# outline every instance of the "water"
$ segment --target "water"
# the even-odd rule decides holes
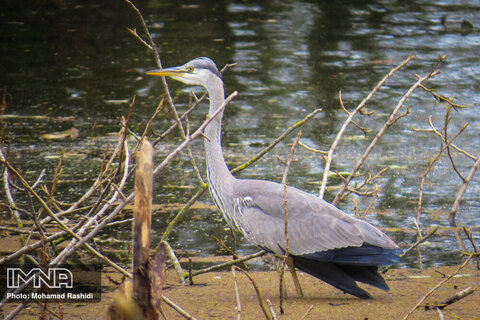
[[[197,56],[209,56],[221,67],[227,63],[238,62],[237,66],[226,71],[224,78],[227,94],[237,89],[240,94],[226,110],[223,139],[227,162],[232,167],[250,158],[291,125],[319,106],[324,111],[303,128],[302,142],[314,148],[327,150],[345,118],[338,101],[339,89],[347,109],[352,110],[390,69],[413,53],[417,58],[394,76],[367,105],[373,116],[360,118],[359,124],[374,131],[366,136],[352,126],[339,146],[331,169],[349,172],[400,99],[416,80],[415,76],[428,74],[440,55],[448,56],[440,66],[442,73],[425,84],[440,94],[456,97],[456,102],[469,107],[452,114],[450,137],[466,122],[469,127],[454,143],[478,157],[480,122],[478,108],[479,101],[480,5],[475,1],[414,1],[391,3],[387,1],[317,3],[313,1],[235,2],[142,1],[137,4],[144,14],[165,66],[179,65]],[[43,168],[47,169],[46,180],[51,179],[60,153],[65,152],[63,179],[69,181],[60,184],[57,196],[71,202],[95,180],[106,145],[115,143],[121,116],[127,114],[129,104],[121,102],[136,96],[132,129],[140,128],[152,113],[162,93],[159,79],[144,77],[143,72],[155,67],[151,53],[127,32],[126,28],[141,28],[136,16],[126,3],[114,1],[91,4],[86,1],[48,3],[29,1],[20,5],[5,1],[0,17],[2,89],[8,106],[5,131],[12,139],[10,159],[33,182]],[[410,113],[387,132],[361,169],[375,174],[385,167],[390,167],[377,182],[380,190],[375,205],[366,219],[380,227],[412,229],[417,204],[420,180],[428,161],[438,150],[441,141],[432,134],[413,132],[411,128],[427,129],[429,115],[437,127],[441,128],[445,109],[426,92],[418,89],[407,101]],[[231,243],[231,236],[217,211],[207,208],[191,210],[169,239],[180,254],[204,255],[221,253],[212,235]],[[442,158],[428,177],[420,221],[423,228],[448,225],[448,213],[461,183],[447,158]],[[192,193],[197,182],[186,155],[182,155],[156,182],[154,203],[183,203]],[[288,178],[290,184],[313,193],[318,193],[324,164],[320,156],[299,148]],[[276,157],[286,158],[293,135],[264,158],[239,176],[280,181],[284,166]],[[425,245],[425,263],[432,265],[452,264],[460,261],[453,233],[444,232]],[[480,225],[479,204],[480,179],[478,173],[469,186],[457,216],[457,225]],[[77,128],[80,136],[72,141],[41,140],[42,134],[62,131]],[[170,81],[171,90],[179,109],[184,110],[190,88]],[[396,232],[388,234],[402,245],[416,241],[414,233]],[[455,153],[456,166],[465,176],[474,162]],[[107,231],[102,237],[130,238],[130,226]],[[156,162],[175,146],[175,139],[170,139],[157,147]],[[162,231],[173,212],[154,215],[154,227]],[[192,114],[190,120],[194,126],[203,119],[207,107],[203,106]],[[163,113],[154,124],[155,131],[161,132],[170,125]],[[325,198],[332,201],[339,179],[331,179]],[[198,159],[203,158],[203,145],[199,140],[191,146]],[[463,33],[459,25],[466,18],[475,28]],[[350,213],[354,204],[348,199],[339,206]],[[254,248],[242,242],[239,248],[244,253],[253,252]],[[360,209],[368,205],[369,199],[357,198]],[[409,257],[404,265],[415,265],[415,257]],[[441,16],[447,16],[447,27],[440,25]],[[211,203],[206,193],[200,201]]]

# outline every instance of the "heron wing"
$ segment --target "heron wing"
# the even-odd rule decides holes
[[[366,243],[383,248],[392,249],[399,248],[385,234],[366,222],[349,216],[327,202],[313,195],[292,187],[287,187],[286,197],[287,201],[288,220],[289,252],[294,255],[300,255],[347,247],[359,247]],[[274,182],[254,180],[238,180],[234,188],[234,216],[236,225],[252,243],[279,254],[283,254],[286,248],[285,227],[285,212],[284,189],[283,185]]]

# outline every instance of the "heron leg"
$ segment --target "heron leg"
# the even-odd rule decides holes
[[[287,264],[292,276],[293,280],[296,290],[298,296],[303,297],[303,291],[300,284],[296,271],[293,258],[289,256],[287,260]]]

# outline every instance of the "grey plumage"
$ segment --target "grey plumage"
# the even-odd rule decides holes
[[[289,217],[288,232],[290,240],[290,253],[294,255],[301,255],[328,250],[353,246],[358,247],[365,243],[395,250],[396,246],[385,234],[364,221],[350,217],[335,207],[313,195],[292,187],[288,187],[286,192]],[[238,180],[233,184],[233,198],[248,197],[252,199],[245,205],[234,206],[234,217],[237,224],[248,240],[260,246],[268,248],[275,253],[280,255],[284,253],[286,242],[284,231],[284,208],[283,185],[269,181],[253,180]]]
[[[332,285],[345,292],[361,298],[371,298],[370,294],[357,286],[356,280],[388,291],[388,286],[377,271],[377,265],[392,263],[397,257],[398,246],[383,233],[373,226],[364,221],[351,217],[332,205],[313,195],[292,187],[287,187],[287,198],[289,217],[288,231],[290,242],[289,250],[296,267]],[[252,243],[268,251],[280,256],[285,253],[286,246],[284,216],[284,190],[283,185],[271,181],[238,179],[232,176],[224,160],[221,145],[221,125],[222,113],[205,128],[205,146],[209,187],[212,198],[231,227],[239,231]],[[186,84],[201,85],[207,89],[210,100],[209,115],[213,115],[224,101],[223,81],[216,65],[208,58],[196,58],[179,67],[150,71],[151,75],[169,76]]]

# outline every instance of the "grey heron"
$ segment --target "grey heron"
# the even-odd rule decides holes
[[[289,253],[297,268],[347,293],[360,298],[373,298],[370,294],[357,285],[357,281],[385,290],[389,289],[384,279],[378,272],[378,266],[390,264],[398,258],[397,252],[399,247],[385,234],[367,222],[350,216],[329,203],[316,196],[289,186],[286,191],[288,206],[288,233],[290,241]],[[286,243],[284,217],[284,188],[282,184],[264,180],[238,179],[231,174],[224,159],[221,144],[221,124],[223,111],[205,128],[205,139],[206,163],[209,188],[212,198],[230,227],[241,232],[251,243],[271,253],[281,256],[285,255]],[[213,115],[224,102],[224,86],[221,74],[212,60],[204,57],[194,59],[181,66],[150,71],[146,74],[157,76],[167,76],[189,85],[201,85],[207,90],[210,100],[209,115]]]

